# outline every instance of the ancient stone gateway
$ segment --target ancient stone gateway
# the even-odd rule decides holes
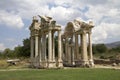
[[[51,17],[45,16],[38,16],[40,17],[40,21],[38,20],[36,16],[34,16],[33,19],[32,23],[29,28],[31,33],[30,32],[31,47],[31,65],[32,67],[41,68],[60,68],[64,66],[86,66],[91,65],[89,66],[94,66],[92,51],[91,35],[91,31],[93,27],[94,27],[92,22],[87,23],[77,20],[72,21],[74,22],[68,22],[66,27],[65,28],[64,33],[65,34],[61,35],[61,26],[57,25],[56,26],[56,21],[54,21]],[[54,39],[55,35],[55,32],[57,32],[58,40],[58,55],[56,60],[55,56],[55,43]],[[47,49],[45,48],[48,48],[48,55],[47,53]],[[88,41],[87,40],[87,34],[88,36]],[[46,44],[47,42],[48,44],[48,45]],[[47,39],[48,37],[48,41]],[[87,45],[87,41],[88,43]],[[89,58],[88,56],[89,54]],[[80,53],[82,54],[79,54]]]
[[[88,23],[86,23],[82,21],[75,19],[77,20],[75,20],[72,22],[68,22],[66,28],[65,26],[64,34],[62,36],[62,41],[63,41],[65,46],[64,47],[63,51],[64,51],[63,61],[66,66],[94,66],[93,58],[92,49],[92,44],[91,33],[92,33],[91,31],[94,26],[92,21],[91,21]],[[88,44],[86,43],[88,42]],[[88,56],[89,54],[89,58]],[[88,34],[88,37],[87,36]],[[87,40],[88,38],[88,41]]]
[[[61,26],[57,25],[56,26],[56,21],[52,20],[52,18],[47,16],[39,16],[41,20],[40,19],[40,23],[38,20],[36,16],[34,16],[33,19],[32,23],[30,27],[31,35],[30,40],[31,38],[31,65],[35,67],[44,68],[50,68],[63,67],[62,59],[61,46]],[[55,57],[55,49],[54,34],[56,31],[58,34],[58,59],[56,62]],[[48,46],[46,46],[47,37],[48,35]],[[46,47],[48,47],[48,56],[46,52],[46,51]]]

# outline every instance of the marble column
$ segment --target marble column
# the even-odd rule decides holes
[[[71,48],[69,44],[68,44],[67,48],[68,50],[67,57],[68,61],[68,65],[71,65],[71,61],[72,63],[71,58]]]
[[[39,49],[38,51],[39,47],[38,49],[39,45],[39,42],[38,44],[39,39],[38,35],[35,35],[35,67],[39,67],[39,58],[38,53],[39,55]]]
[[[38,35],[35,35],[35,59],[38,55],[38,39],[39,41]]]
[[[47,58],[45,57],[47,57],[46,52],[46,34],[44,34],[44,60],[46,61]]]
[[[88,61],[87,48],[86,33],[84,31],[81,35],[81,48],[82,58],[83,62],[82,65],[85,66],[89,64]]]
[[[71,51],[71,57],[72,65],[76,64],[75,63],[75,59],[74,52],[74,44],[73,39],[75,38],[74,35],[71,37],[70,45],[71,49],[70,47]]]
[[[31,50],[31,56],[30,54],[31,58],[31,66],[33,66],[34,53],[34,40],[32,36],[30,38],[30,44],[31,42],[30,46]]]
[[[65,41],[65,59],[67,63],[68,61],[68,38],[66,36]]]
[[[79,48],[78,43],[79,45],[78,40],[78,35],[76,33],[75,38],[75,60],[78,61],[79,61]]]
[[[92,39],[91,32],[89,32],[88,35],[88,50],[90,51],[88,51],[90,58],[89,56],[89,61],[91,66],[94,66],[93,56],[92,49]]]
[[[41,37],[39,37],[39,59],[41,65]]]
[[[66,60],[65,59],[64,47],[63,42],[64,42],[62,36],[61,38],[61,47],[62,45],[61,49],[62,55],[62,60]]]
[[[42,63],[43,67],[47,67],[47,66],[46,53],[46,34],[43,33],[42,38]]]
[[[52,32],[53,31],[49,30],[48,35],[48,61],[49,65],[48,63],[48,68],[52,68],[56,67],[55,62],[53,62],[52,57]]]
[[[42,43],[41,52],[41,59],[43,63],[44,59],[44,35],[42,35],[41,41],[42,39],[41,45]]]
[[[62,45],[61,40],[61,31],[58,31],[58,67],[63,67],[62,58],[62,51],[60,50],[62,50],[61,46],[62,48],[61,43]]]
[[[54,32],[52,32],[52,60],[55,61],[55,47],[54,36]]]
[[[72,49],[71,48],[72,52],[72,65],[75,65],[75,57],[74,50],[74,46],[71,47]]]

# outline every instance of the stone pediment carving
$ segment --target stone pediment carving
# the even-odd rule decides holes
[[[84,31],[88,32],[92,30],[91,29],[95,26],[94,25],[92,21],[89,21],[89,23],[84,22],[78,19],[73,20],[75,21],[68,22],[65,28],[64,34],[63,35],[67,36],[71,36],[75,33],[83,33]]]
[[[41,21],[41,26],[44,27],[50,27],[50,26],[54,27],[56,23],[57,22],[50,17],[48,16],[43,16],[37,15],[40,17]]]
[[[30,30],[39,30],[40,28],[40,22],[38,22],[38,20],[36,16],[34,16],[33,19],[32,24],[30,26]]]
[[[53,18],[46,16],[42,16],[38,15],[41,19],[42,22],[51,22],[49,21]]]
[[[79,30],[80,30],[82,24],[80,20],[75,19],[74,21],[70,22],[68,22],[66,28],[65,27],[65,32],[75,32]]]

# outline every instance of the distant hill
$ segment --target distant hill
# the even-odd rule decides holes
[[[120,46],[120,41],[115,42],[106,44],[105,45],[109,48],[114,48]]]

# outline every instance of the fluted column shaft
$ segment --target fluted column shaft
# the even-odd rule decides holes
[[[78,40],[78,35],[76,33],[75,38],[75,52],[76,56],[75,54],[76,60],[79,60],[79,48],[78,43],[79,45]]]
[[[39,60],[41,63],[41,37],[39,37]]]
[[[38,35],[35,35],[35,57],[39,56],[38,55],[38,39],[39,41]]]
[[[62,49],[61,36],[61,31],[58,31],[58,67],[63,67],[62,58]]]
[[[90,58],[89,56],[90,60],[89,58],[91,66],[94,66],[93,58],[92,47],[92,39],[91,32],[88,33],[88,40],[89,40],[88,44],[89,42],[88,46],[89,50],[88,48],[89,52],[88,50],[89,54]]]
[[[31,53],[30,57],[31,55],[31,65],[33,65],[34,52],[34,40],[32,36],[30,38],[31,45],[30,43]]]
[[[64,60],[68,61],[68,38],[66,38],[65,41],[65,57],[66,59]]]
[[[44,34],[44,59],[46,62],[46,34]]]
[[[61,49],[62,51],[61,44],[61,31],[58,31],[58,61],[62,61],[62,52]]]
[[[49,30],[48,35],[48,61],[52,61],[52,46],[51,48],[52,44],[52,37],[51,30]]]
[[[52,34],[52,60],[55,61],[55,48],[54,35],[54,31]]]
[[[83,64],[84,65],[88,64],[88,58],[87,51],[87,47],[86,34],[84,31],[81,35],[81,50],[82,54]]]

